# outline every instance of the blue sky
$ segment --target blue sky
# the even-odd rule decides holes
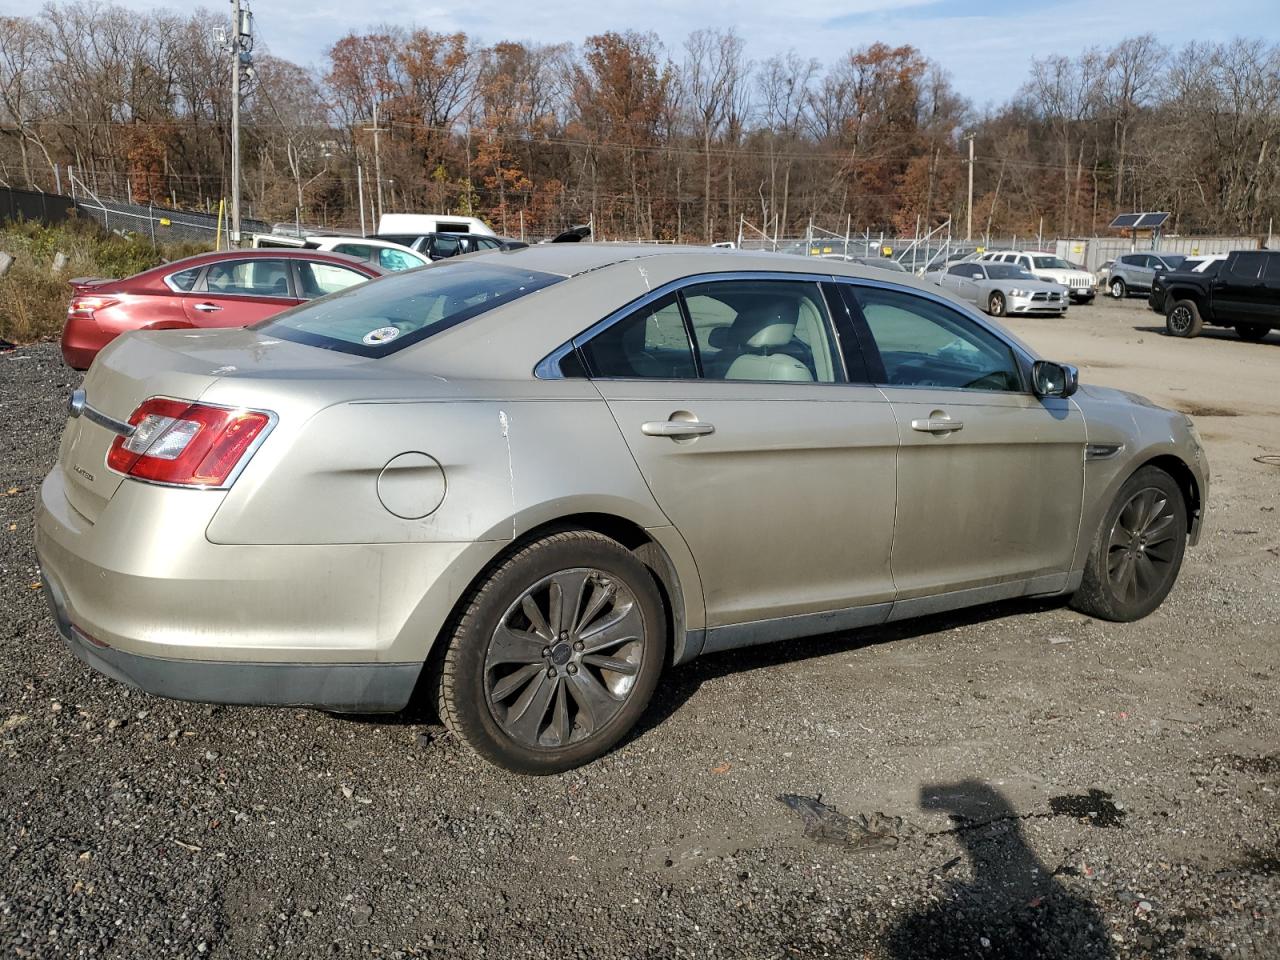
[[[1030,58],[1058,52],[1069,54],[1131,34],[1151,31],[1164,43],[1177,47],[1193,39],[1224,40],[1240,33],[1280,42],[1280,0],[955,0],[754,0],[695,2],[688,0],[471,0],[359,0],[257,0],[253,5],[259,36],[273,52],[304,64],[319,65],[325,48],[344,33],[382,23],[422,26],[441,31],[462,30],[483,40],[520,39],[548,42],[575,41],[604,30],[655,30],[676,56],[683,38],[696,27],[736,27],[747,41],[750,56],[757,60],[791,48],[829,63],[851,48],[875,41],[913,44],[950,72],[957,88],[978,105],[1006,100],[1026,77]],[[34,8],[30,0],[0,0],[0,14],[27,14]],[[116,0],[131,8],[186,7],[182,0],[159,4],[148,0]],[[205,0],[216,16],[230,6]]]

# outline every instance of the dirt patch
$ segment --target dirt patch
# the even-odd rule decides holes
[[[1057,796],[1048,800],[1052,815],[1073,817],[1099,828],[1121,828],[1128,813],[1113,802],[1112,794],[1096,789],[1090,789],[1086,794]]]
[[[1176,404],[1176,409],[1188,415],[1195,417],[1236,417],[1241,415],[1239,411],[1219,407],[1188,404]]]

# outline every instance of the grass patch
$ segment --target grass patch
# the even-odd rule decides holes
[[[149,239],[137,235],[125,236],[106,232],[96,222],[73,219],[52,228],[32,222],[0,223],[0,250],[15,258],[7,274],[0,278],[0,338],[21,344],[60,336],[65,319],[70,293],[68,279],[86,276],[124,278],[166,262],[210,249],[198,244],[162,245],[154,249]],[[64,253],[69,260],[60,272],[53,273],[55,254]]]

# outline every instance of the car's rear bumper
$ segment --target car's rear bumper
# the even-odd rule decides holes
[[[78,513],[66,498],[61,468],[56,468],[43,483],[36,524],[36,552],[59,630],[80,657],[101,672],[159,695],[188,700],[241,704],[307,705],[342,711],[385,711],[403,708],[460,587],[474,574],[469,565],[484,563],[467,550],[481,547],[490,556],[498,544],[428,543],[400,544],[233,545],[209,543],[203,533],[221,495],[210,491],[175,491],[127,480],[93,523]]]
[[[61,348],[64,360],[71,368],[78,370],[87,370],[99,351],[114,339],[117,334],[105,331],[94,321],[86,318],[69,318],[65,323],[61,339]]]
[[[179,700],[237,705],[307,706],[342,712],[395,712],[407,706],[423,667],[422,663],[394,664],[370,663],[334,664],[310,664],[188,660],[139,655],[110,647],[72,624],[61,587],[46,574],[42,576],[44,592],[61,636],[79,659],[105,676],[155,695]]]

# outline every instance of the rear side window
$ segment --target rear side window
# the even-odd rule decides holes
[[[173,290],[183,292],[192,292],[200,273],[200,267],[195,267],[169,275],[165,278],[166,282]]]
[[[560,276],[479,262],[455,261],[428,268],[389,275],[370,286],[360,286],[274,316],[252,327],[273,337],[366,357],[381,357],[562,280]]]
[[[208,267],[205,282],[207,293],[225,295],[289,297],[288,267],[284,260],[266,259],[249,260],[213,264]]]
[[[582,352],[591,376],[599,378],[697,379],[697,368],[677,296],[672,293],[639,310],[602,331],[583,345]]]
[[[1264,253],[1258,252],[1256,253],[1242,253],[1237,255],[1234,260],[1230,272],[1235,276],[1247,279],[1257,279],[1268,256]]]

